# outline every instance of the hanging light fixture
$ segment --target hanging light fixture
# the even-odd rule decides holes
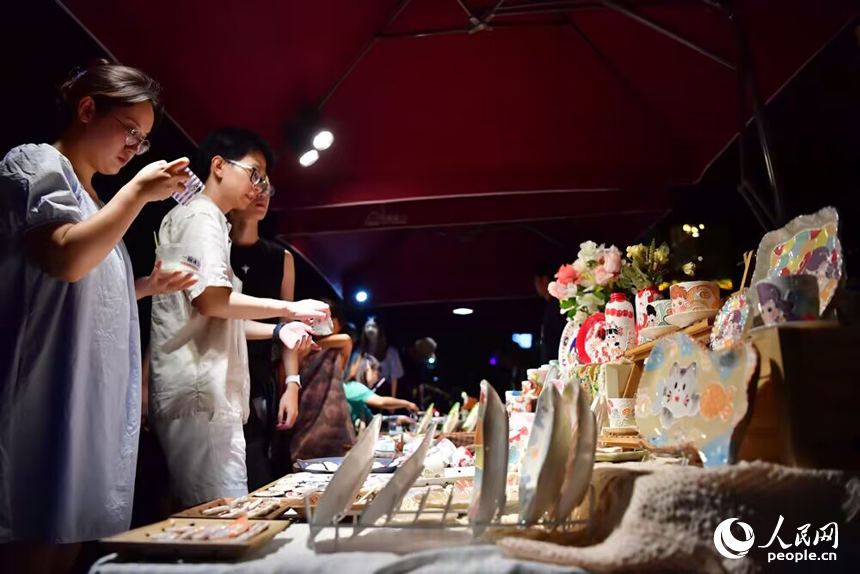
[[[286,126],[286,138],[293,152],[298,159],[300,165],[306,168],[315,164],[320,158],[320,152],[330,149],[334,142],[334,134],[330,128],[323,126],[318,110],[313,107],[306,107],[300,113],[298,119]]]

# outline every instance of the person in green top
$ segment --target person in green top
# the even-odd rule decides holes
[[[359,420],[367,422],[374,416],[369,407],[394,409],[404,408],[412,412],[418,412],[417,405],[409,401],[386,396],[379,396],[372,389],[379,380],[380,363],[374,356],[368,353],[363,355],[360,359],[359,366],[356,373],[356,380],[344,383],[343,387],[352,420],[355,424]]]

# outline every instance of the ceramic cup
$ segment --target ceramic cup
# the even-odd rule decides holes
[[[172,244],[161,244],[156,250],[156,260],[162,262],[162,271],[167,272],[174,272],[178,271],[187,272],[198,273],[201,266],[201,258],[197,250],[186,244],[174,243]]]
[[[716,282],[696,281],[689,281],[676,284],[671,286],[670,290],[672,314],[677,314],[697,311],[718,310],[720,305],[719,288]]]
[[[672,304],[671,300],[666,299],[651,302],[646,304],[644,308],[644,328],[660,327],[669,325],[665,317],[670,314]]]
[[[636,425],[634,413],[636,398],[610,398],[606,400],[609,413],[609,417],[610,427],[615,428],[628,427],[632,427]]]
[[[788,275],[762,280],[755,284],[759,300],[759,311],[765,325],[771,325],[795,321],[814,320],[819,318],[819,296],[817,279],[810,275]]]

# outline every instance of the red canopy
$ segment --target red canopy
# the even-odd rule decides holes
[[[287,148],[273,172],[281,232],[339,288],[368,287],[376,304],[530,295],[532,260],[553,245],[562,245],[574,256],[577,242],[587,239],[625,244],[667,212],[669,187],[696,181],[737,132],[737,52],[732,27],[724,13],[704,1],[588,1],[484,0],[188,2],[91,2],[68,0],[64,4],[118,60],[147,70],[163,82],[169,113],[194,141],[216,126],[234,124],[257,130],[277,145],[283,144],[284,126],[295,121],[304,105],[321,106],[321,118],[335,134],[335,143],[312,168],[302,169]],[[769,99],[843,26],[855,8],[854,1],[749,0],[738,2],[741,19],[748,33],[762,96]]]

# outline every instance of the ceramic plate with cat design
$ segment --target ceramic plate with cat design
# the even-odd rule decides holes
[[[758,356],[752,343],[742,343],[727,351],[712,352],[701,346],[684,333],[677,333],[659,340],[646,361],[636,399],[636,421],[641,435],[654,447],[671,449],[689,446],[696,447],[705,466],[725,465],[733,460],[731,436],[735,428],[748,414],[748,386],[757,368]]]

